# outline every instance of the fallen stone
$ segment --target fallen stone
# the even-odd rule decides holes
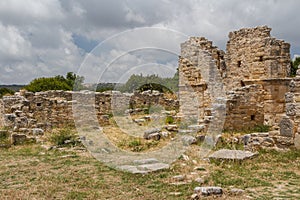
[[[14,145],[22,144],[26,142],[27,140],[27,136],[24,134],[13,133],[11,136],[11,143]]]
[[[149,159],[135,160],[132,162],[136,165],[140,165],[149,164],[158,163],[159,161],[157,159],[153,158],[147,158]]]
[[[175,175],[177,176],[173,176],[172,179],[175,181],[179,182],[180,181],[184,181],[185,180],[185,176],[183,175]]]
[[[191,130],[181,129],[178,131],[178,133],[183,134],[193,133],[195,131]]]
[[[43,135],[44,134],[44,130],[40,128],[32,128],[32,130],[31,131],[33,135]]]
[[[289,117],[284,117],[281,121],[279,125],[280,127],[280,134],[281,136],[292,137],[294,132],[293,133],[294,124],[292,120],[291,121]]]
[[[170,192],[169,194],[173,196],[181,196],[183,194],[180,192]]]
[[[143,134],[148,135],[154,133],[160,132],[160,129],[158,128],[151,128],[153,129],[149,129],[143,132],[145,133]]]
[[[244,193],[244,190],[236,188],[232,188],[229,193],[232,195],[240,195]]]
[[[122,165],[124,166],[120,166],[117,168],[123,171],[125,171],[135,174],[145,174],[148,172],[145,170],[141,170],[136,167],[138,166],[128,165]]]
[[[200,184],[203,184],[204,182],[205,181],[201,178],[196,178],[195,181],[196,182]]]
[[[201,171],[205,171],[206,170],[205,167],[201,166],[198,166],[194,168],[194,170]]]
[[[234,160],[243,160],[251,158],[257,155],[257,153],[255,153],[248,151],[237,150],[221,149],[221,150],[214,152],[211,156],[210,154],[209,159],[217,159]]]
[[[196,187],[194,190],[195,193],[200,194],[204,196],[217,195],[222,195],[223,193],[223,189],[220,187],[211,186],[209,187]]]
[[[162,133],[161,131],[161,136],[165,138],[166,138],[171,134],[169,132],[163,131]]]
[[[199,195],[197,194],[193,194],[191,197],[192,200],[198,200],[199,199]]]
[[[168,131],[173,131],[174,132],[178,131],[178,126],[175,124],[169,124],[171,125],[167,125],[166,128]]]
[[[205,125],[192,125],[188,126],[188,130],[189,129],[197,131],[201,131],[205,129]]]
[[[181,155],[183,160],[188,161],[190,160],[189,156],[188,156],[184,154]]]
[[[197,139],[195,137],[191,136],[183,136],[182,139],[183,144],[186,145],[196,144],[197,143]]]
[[[161,134],[159,133],[154,133],[150,134],[146,136],[144,136],[145,139],[149,140],[153,139],[151,140],[156,140],[156,141],[160,140],[161,136]]]
[[[148,164],[136,166],[138,167],[136,168],[142,171],[155,171],[164,169],[168,169],[169,167],[169,165],[164,163],[154,163],[152,164]]]

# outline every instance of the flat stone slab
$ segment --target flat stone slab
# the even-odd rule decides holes
[[[236,160],[243,160],[251,158],[257,155],[257,153],[254,153],[249,151],[237,150],[222,149],[215,152],[208,157],[211,159],[219,159]]]
[[[134,160],[132,165],[124,165],[117,167],[119,169],[123,171],[126,171],[135,174],[143,174],[155,171],[164,169],[168,169],[170,167],[169,164],[162,163],[157,160],[158,159],[152,158],[147,158],[149,159],[135,160]]]
[[[157,159],[153,158],[149,158],[147,159],[135,160],[132,162],[136,165],[151,164],[155,163],[159,163],[159,161]]]
[[[155,171],[164,169],[168,169],[169,168],[169,164],[161,163],[153,163],[155,164],[151,164],[139,165],[137,168],[143,171],[143,170],[151,172],[151,171]]]

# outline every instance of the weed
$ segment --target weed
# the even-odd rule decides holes
[[[63,128],[61,129],[57,129],[52,132],[49,139],[52,144],[59,146],[73,146],[79,144],[79,142],[77,139],[78,136],[74,129],[68,128]]]
[[[167,116],[165,120],[165,123],[168,124],[173,124],[174,122],[174,118],[171,116]]]

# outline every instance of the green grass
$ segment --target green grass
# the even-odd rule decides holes
[[[189,199],[193,192],[193,188],[200,185],[194,181],[181,185],[176,185],[170,184],[173,176],[181,174],[190,176],[191,172],[196,173],[196,177],[203,177],[206,186],[222,186],[225,190],[225,195],[220,199],[243,199],[244,196],[233,197],[228,195],[227,191],[232,187],[245,189],[245,195],[251,196],[255,199],[272,199],[280,197],[287,199],[299,199],[300,195],[300,151],[295,150],[286,152],[266,151],[261,151],[259,156],[251,160],[247,160],[243,162],[235,162],[231,161],[223,162],[206,162],[197,157],[192,150],[187,152],[191,160],[186,161],[180,158],[172,165],[170,169],[156,172],[145,175],[137,174],[132,174],[115,170],[94,159],[86,152],[81,152],[71,151],[70,147],[63,150],[55,149],[48,151],[42,148],[37,144],[31,144],[22,146],[14,146],[8,149],[0,149],[0,199],[150,199]],[[203,165],[204,170],[194,170],[195,166]],[[140,146],[140,142],[132,141],[133,147]],[[180,196],[174,196],[169,193],[180,192]]]

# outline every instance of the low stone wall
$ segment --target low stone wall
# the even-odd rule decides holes
[[[109,123],[109,117],[113,114],[113,110],[122,110],[122,112],[130,108],[150,107],[152,105],[159,105],[167,109],[178,109],[179,104],[177,100],[168,98],[163,94],[156,92],[149,92],[130,94],[123,94],[119,92],[102,93],[87,91],[74,92],[68,91],[52,91],[33,93],[23,91],[12,96],[5,96],[0,102],[0,106],[3,118],[2,122],[2,126],[6,126],[11,128],[17,132],[29,132],[35,128],[40,128],[44,130],[50,129],[54,127],[74,126],[74,116],[83,121],[88,121],[87,116],[95,114],[100,124],[104,125]],[[84,115],[85,110],[91,113],[83,116],[79,113],[73,114],[74,108],[78,111],[82,110]]]

